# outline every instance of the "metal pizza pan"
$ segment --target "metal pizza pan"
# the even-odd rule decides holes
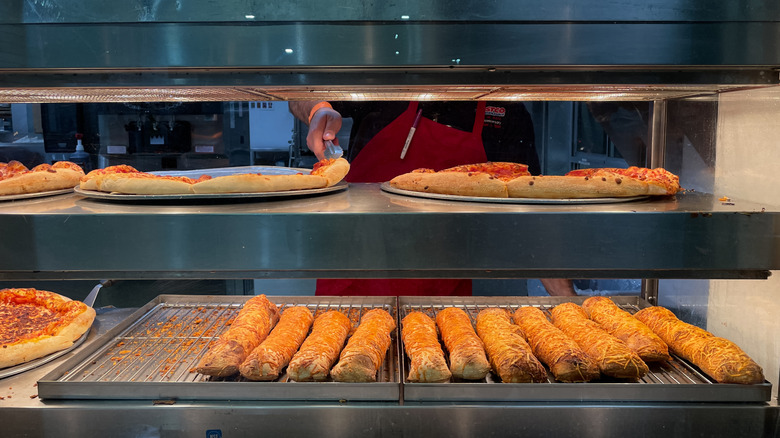
[[[510,204],[532,204],[555,205],[592,204],[622,203],[649,199],[651,197],[646,195],[628,197],[577,198],[565,198],[561,199],[543,198],[506,198],[453,195],[422,192],[400,189],[391,186],[388,182],[383,182],[380,187],[384,191],[395,194],[420,198],[451,201],[495,203]]]

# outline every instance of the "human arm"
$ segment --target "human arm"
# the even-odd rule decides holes
[[[572,280],[568,279],[559,279],[540,279],[543,285],[550,296],[578,296],[574,288]]]
[[[315,155],[321,161],[324,157],[325,146],[324,141],[336,139],[336,133],[340,130],[342,123],[342,118],[341,114],[328,106],[319,107],[312,115],[312,110],[321,102],[317,101],[293,101],[289,103],[289,110],[298,119],[309,125],[309,131],[307,137],[307,146]]]

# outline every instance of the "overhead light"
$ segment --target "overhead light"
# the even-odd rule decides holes
[[[293,49],[289,48],[287,48],[283,51],[288,54],[292,54],[293,53]]]
[[[244,18],[249,19],[255,19],[255,15],[249,14],[248,14],[244,16],[246,17]]]
[[[410,18],[410,16],[408,15],[402,15],[401,18],[403,20],[409,20]]]

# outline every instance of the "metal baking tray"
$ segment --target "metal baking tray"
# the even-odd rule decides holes
[[[392,342],[378,376],[378,381],[373,383],[309,382],[288,381],[286,373],[274,382],[252,382],[239,376],[227,378],[212,378],[195,372],[194,368],[212,340],[216,339],[250,296],[210,296],[160,295],[73,357],[42,378],[38,383],[38,394],[43,399],[126,399],[181,400],[272,400],[323,401],[355,400],[368,401],[400,401],[400,379],[397,330],[392,336]],[[292,297],[270,296],[268,298],[282,309],[289,306],[306,305],[317,315],[328,310],[340,310],[349,316],[355,326],[364,312],[374,308],[383,308],[396,317],[396,297]]]
[[[756,385],[718,384],[692,365],[678,357],[665,364],[649,364],[650,372],[638,382],[607,378],[585,383],[568,383],[556,382],[548,370],[548,381],[544,383],[502,383],[499,377],[491,373],[483,381],[468,381],[454,379],[448,383],[419,383],[407,381],[409,361],[402,347],[403,397],[405,401],[468,402],[558,402],[562,401],[595,402],[763,402],[771,400],[771,384],[767,382]],[[581,304],[588,297],[399,297],[399,321],[411,311],[421,311],[432,317],[440,310],[446,307],[459,307],[464,309],[474,322],[479,311],[489,307],[502,307],[512,311],[522,306],[537,306],[549,315],[549,310],[556,305],[565,302]],[[632,313],[651,305],[638,297],[616,296],[610,298],[622,308]]]

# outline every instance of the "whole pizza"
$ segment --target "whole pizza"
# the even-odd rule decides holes
[[[82,168],[73,162],[62,161],[51,164],[41,164],[30,169],[18,161],[11,161],[7,163],[0,163],[0,195],[14,195],[44,192],[76,187],[84,173]]]
[[[90,328],[95,317],[94,309],[79,301],[72,300],[57,293],[29,288],[0,289],[0,369],[30,361],[69,347]]]
[[[395,177],[389,183],[391,187],[404,190],[429,193],[481,197],[565,199],[605,198],[610,197],[663,196],[677,194],[681,189],[678,176],[661,168],[650,169],[637,167],[622,168],[602,168],[574,170],[564,175],[534,176],[529,173],[526,165],[515,163],[497,162],[475,164],[458,166],[438,171],[430,169],[419,169]]]
[[[239,173],[214,177],[203,175],[196,179],[182,176],[167,176],[139,171],[131,166],[121,165],[95,170],[82,177],[79,185],[80,189],[112,193],[140,195],[197,194],[238,193],[259,193],[323,188],[333,186],[342,180],[349,170],[349,163],[342,158],[337,159],[326,159],[316,163],[310,173],[301,172],[290,174]]]

